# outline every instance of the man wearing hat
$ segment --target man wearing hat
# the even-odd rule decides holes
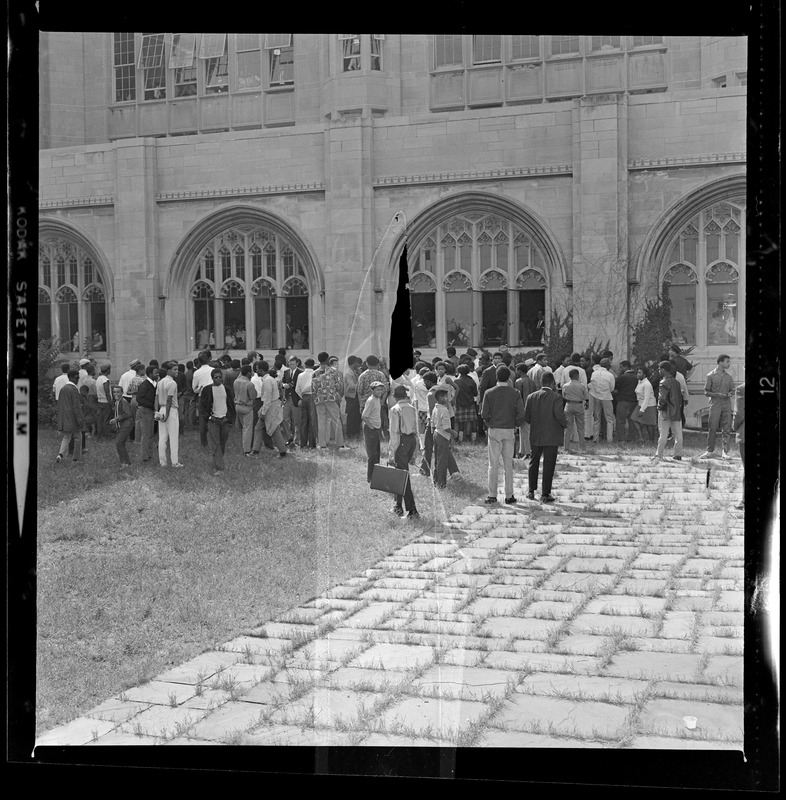
[[[131,381],[136,375],[136,368],[141,365],[141,361],[136,358],[130,362],[129,369],[120,376],[119,380],[119,384],[123,391],[123,395],[125,399],[130,401],[131,398],[128,391]]]
[[[402,383],[394,387],[393,396],[397,402],[391,408],[389,413],[390,427],[390,441],[389,460],[399,469],[409,470],[409,463],[413,456],[417,447],[418,415],[408,396],[407,388]],[[393,511],[399,516],[403,516],[402,501],[406,510],[408,518],[413,519],[419,516],[416,506],[411,486],[411,480],[408,479],[403,497],[397,494]]]
[[[85,382],[88,374],[85,368],[91,363],[89,358],[84,358],[79,361],[79,378],[78,380],[79,384],[79,388],[81,388],[81,384]]]
[[[123,393],[123,398],[129,403],[134,421],[134,426],[128,440],[137,442],[141,441],[141,430],[137,433],[137,409],[135,397],[136,393],[136,388],[132,389],[132,385],[138,386],[140,371],[143,371],[144,366],[140,360],[135,357],[130,364],[130,369],[121,375],[119,383]]]
[[[369,387],[371,393],[366,400],[361,415],[365,445],[367,454],[367,480],[370,484],[374,465],[379,463],[381,444],[381,408],[382,398],[386,388],[386,384],[379,381],[372,381]]]
[[[589,386],[590,406],[593,411],[593,429],[592,434],[594,441],[598,442],[602,414],[605,420],[606,432],[606,442],[612,442],[614,433],[614,421],[613,398],[612,393],[615,387],[615,379],[610,370],[611,363],[608,358],[601,358],[600,363],[593,366],[592,375]]]

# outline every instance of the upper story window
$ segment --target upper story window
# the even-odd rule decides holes
[[[127,102],[136,100],[136,79],[134,49],[134,33],[114,33],[113,42],[113,54],[115,89],[115,102]]]
[[[228,61],[226,45],[226,33],[220,34],[202,34],[199,57],[205,64],[205,93],[210,94],[227,92],[229,87],[228,80]]]
[[[339,38],[342,46],[342,63],[344,72],[360,70],[361,66],[360,60],[361,58],[361,43],[359,34],[339,34]]]
[[[499,63],[501,60],[501,35],[473,35],[473,64]]]
[[[169,63],[169,68],[174,70],[174,98],[193,96],[197,95],[197,73],[195,65],[196,33],[173,34]]]
[[[268,54],[269,66],[269,86],[279,86],[290,85],[294,83],[294,51],[292,34],[266,34],[264,46]]]
[[[262,81],[260,39],[259,34],[238,34],[235,41],[237,72],[237,89],[260,88]]]
[[[521,60],[533,58],[538,58],[540,55],[539,36],[531,35],[513,35],[511,38],[511,60]]]
[[[579,36],[551,36],[551,55],[579,54]]]
[[[138,64],[138,68],[143,71],[144,81],[144,100],[166,99],[166,82],[165,37],[165,33],[143,33],[141,43]]]
[[[371,69],[382,71],[382,56],[383,42],[385,37],[384,34],[371,34],[370,48],[371,60]]]
[[[633,47],[638,47],[652,45],[662,44],[663,40],[663,36],[633,36]]]
[[[619,36],[593,36],[591,46],[593,52],[606,50],[619,49],[621,37]]]
[[[435,68],[455,66],[463,66],[463,44],[461,35],[434,35]]]

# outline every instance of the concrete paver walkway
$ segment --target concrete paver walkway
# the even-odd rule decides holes
[[[79,719],[44,734],[37,745],[190,744],[561,747],[743,749],[743,513],[732,509],[742,482],[739,462],[652,462],[646,457],[559,456],[555,505],[524,501],[526,472],[516,474],[517,505],[468,506],[435,536],[421,535],[360,574],[283,616],[97,706]],[[696,726],[690,729],[683,718],[696,717]]]

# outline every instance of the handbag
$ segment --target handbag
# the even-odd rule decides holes
[[[409,470],[401,469],[376,464],[374,465],[370,484],[371,489],[377,490],[397,495],[403,495],[409,480]]]

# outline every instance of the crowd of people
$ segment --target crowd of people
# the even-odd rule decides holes
[[[451,443],[485,439],[488,450],[488,504],[496,503],[500,461],[504,471],[504,502],[513,504],[513,460],[528,461],[528,499],[534,501],[543,462],[541,503],[555,502],[551,491],[559,447],[582,454],[592,442],[650,443],[655,446],[654,460],[663,460],[669,439],[674,439],[672,459],[682,461],[684,412],[688,399],[687,379],[693,367],[674,344],[653,369],[624,360],[616,364],[610,351],[593,355],[567,354],[557,364],[549,364],[545,352],[516,364],[507,348],[493,354],[469,348],[460,357],[452,346],[428,364],[415,349],[412,368],[393,379],[384,358],[349,356],[342,371],[337,357],[326,352],[302,360],[282,347],[269,362],[256,351],[239,360],[224,354],[216,358],[205,348],[193,362],[133,360],[115,384],[108,364],[99,368],[87,357],[75,365],[65,363],[52,388],[58,404],[57,428],[62,437],[57,462],[69,455],[77,462],[85,451],[88,436],[98,441],[113,438],[122,469],[131,466],[128,442],[138,443],[140,462],[153,462],[156,435],[159,465],[181,468],[179,442],[185,432],[198,429],[201,445],[209,451],[215,475],[224,472],[224,456],[233,428],[238,430],[243,456],[254,459],[267,449],[282,459],[295,450],[350,449],[345,442],[363,441],[367,456],[367,479],[370,484],[374,466],[382,461],[383,441],[388,443],[387,463],[404,470],[419,460],[419,471],[441,489],[459,470]],[[716,368],[707,375],[704,392],[710,405],[707,451],[700,458],[713,457],[717,435],[721,435],[723,458],[729,457],[732,430],[736,431],[744,464],[744,383],[736,388],[736,411],[732,418],[731,400],[735,393],[728,355],[719,355]],[[409,480],[404,494],[396,497],[393,512],[416,519],[418,513]]]

